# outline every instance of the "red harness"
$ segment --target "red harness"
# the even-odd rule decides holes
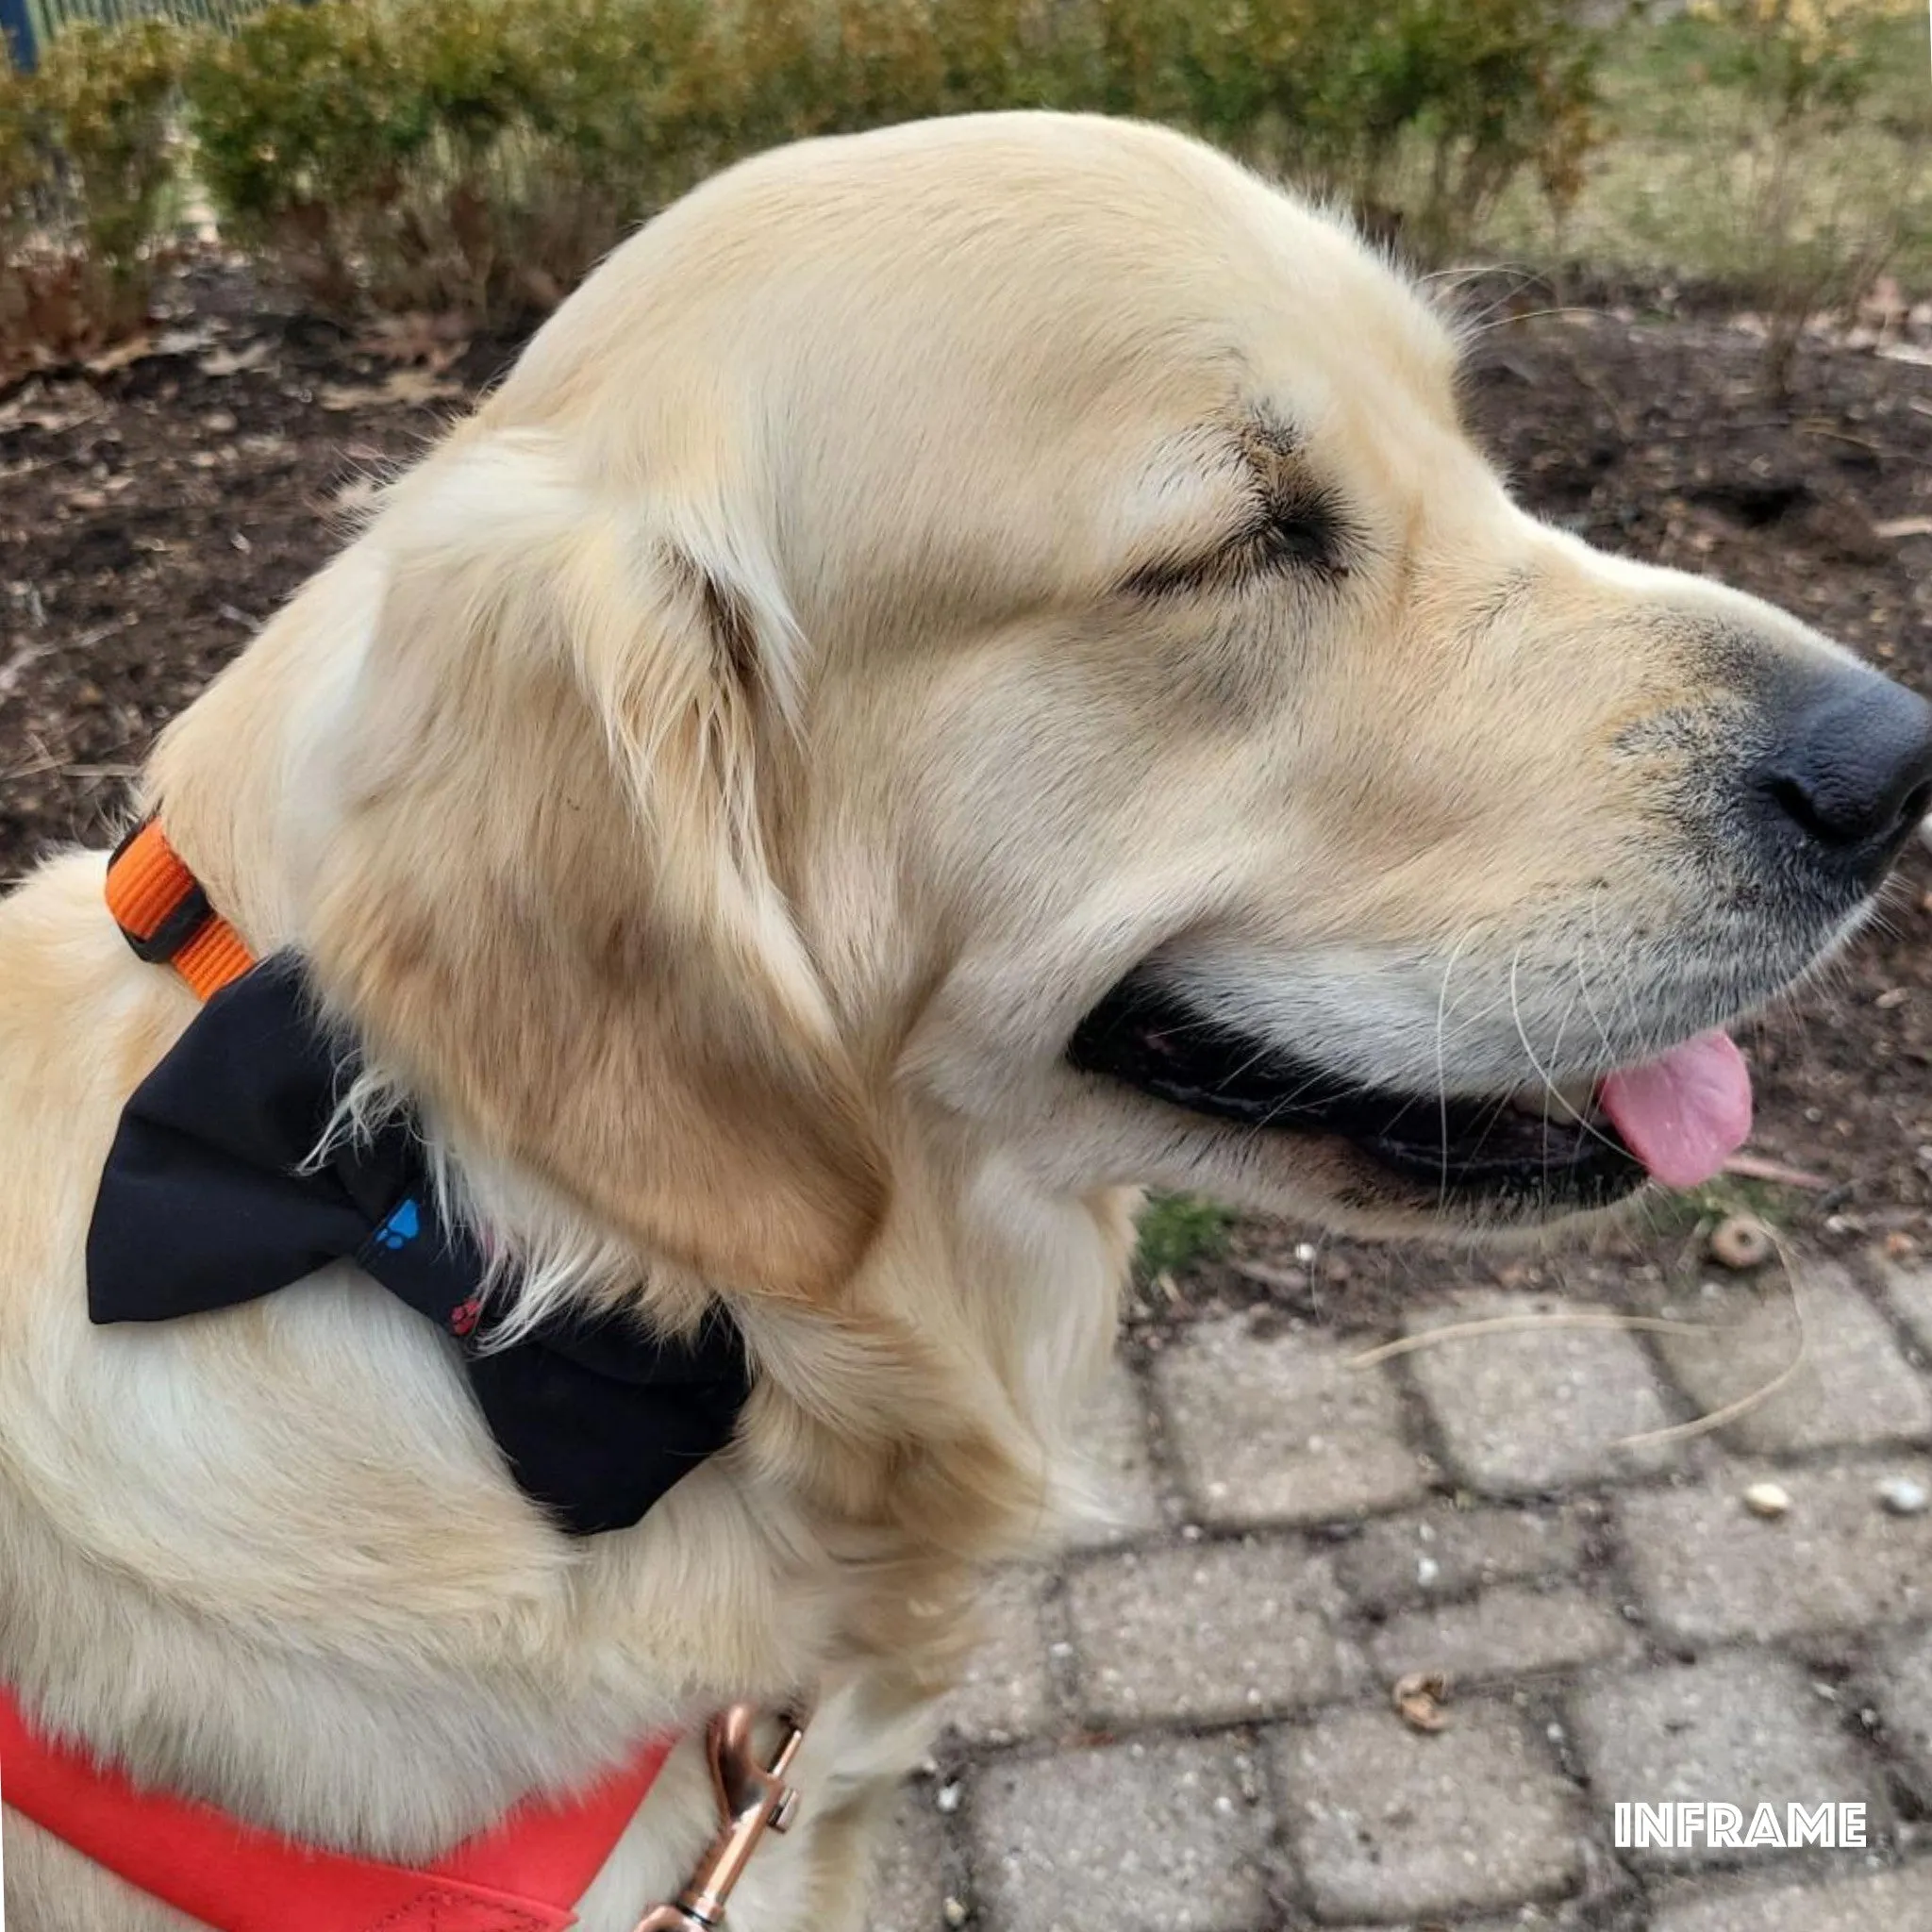
[[[675,1740],[648,1740],[626,1766],[578,1794],[521,1804],[495,1825],[424,1870],[313,1849],[228,1817],[211,1807],[137,1788],[124,1773],[33,1727],[6,1686],[0,1683],[0,1795],[7,1805],[136,1888],[221,1932],[560,1932],[575,1923],[575,1907],[649,1792]],[[244,942],[219,915],[152,821],[118,854],[108,877],[108,905],[142,957],[169,963],[203,999],[249,967],[253,959]]]
[[[8,1806],[139,1890],[221,1932],[560,1932],[575,1923],[575,1907],[657,1779],[674,1740],[653,1739],[626,1767],[574,1797],[521,1804],[494,1827],[425,1868],[416,1869],[313,1850],[194,1802],[135,1787],[124,1774],[30,1726],[9,1693],[0,1686],[0,1792]]]

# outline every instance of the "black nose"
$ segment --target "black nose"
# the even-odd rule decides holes
[[[1876,882],[1912,828],[1932,808],[1932,704],[1873,672],[1848,667],[1811,686],[1785,716],[1779,744],[1762,770],[1763,791],[1774,814],[1802,832],[1815,854]]]

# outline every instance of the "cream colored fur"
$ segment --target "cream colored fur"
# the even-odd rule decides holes
[[[1341,227],[1175,135],[1094,120],[1004,115],[799,146],[720,176],[622,248],[544,329],[501,391],[387,493],[368,525],[165,736],[147,780],[175,841],[257,949],[300,945],[393,1091],[425,1109],[458,1202],[516,1257],[525,1314],[572,1296],[633,1298],[674,1324],[722,1297],[751,1338],[760,1383],[740,1440],[628,1531],[575,1543],[548,1529],[506,1478],[441,1337],[342,1268],[236,1311],[135,1331],[88,1326],[81,1256],[93,1189],[121,1106],[194,1010],[172,976],[131,957],[102,908],[100,855],[58,858],[0,906],[0,1672],[42,1716],[150,1776],[308,1839],[413,1859],[730,1698],[824,1690],[802,1771],[808,1824],[762,1850],[732,1918],[748,1932],[860,1924],[868,1817],[922,1749],[985,1564],[1044,1541],[1077,1488],[1082,1405],[1108,1354],[1136,1184],[1153,1182],[1378,1225],[1418,1225],[1429,1204],[1385,1197],[1344,1148],[1193,1121],[1066,1069],[1071,1027],[1125,969],[1158,949],[1211,1003],[1376,1078],[1488,1087],[1609,1064],[1766,995],[1831,936],[1750,931],[1712,904],[1657,810],[1688,753],[1621,756],[1617,734],[1667,711],[1721,739],[1728,698],[1692,645],[1719,625],[1771,659],[1829,649],[1766,608],[1691,579],[1611,561],[1522,513],[1458,426],[1451,332]],[[1213,547],[1244,495],[1257,420],[1346,502],[1362,542],[1343,581],[1214,574],[1193,590],[1136,591],[1137,572]],[[8,1816],[9,1932],[154,1932],[181,1923]],[[710,1819],[689,1745],[585,1903],[586,1932],[618,1932],[679,1880]]]

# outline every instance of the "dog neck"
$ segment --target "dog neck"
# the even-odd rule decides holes
[[[160,737],[143,778],[145,802],[164,809],[169,838],[217,903],[261,956],[302,943],[318,845],[326,837],[332,811],[330,742],[343,727],[348,698],[373,636],[383,590],[381,567],[358,546],[344,553],[317,575]]]
[[[858,1524],[870,1561],[894,1546],[910,1561],[942,1531],[957,1556],[1008,1553],[1051,1520],[1068,1463],[1062,1441],[1111,1341],[1118,1281],[1124,1268],[1132,1196],[1111,1191],[1090,1201],[1050,1196],[941,1121],[908,1119],[892,1137],[924,1171],[897,1183],[910,1198],[950,1197],[953,1240],[942,1249],[928,1228],[891,1212],[833,1310],[723,1290],[791,1420],[790,1481],[825,1521]],[[308,947],[314,876],[333,823],[354,693],[382,607],[385,566],[365,541],[321,572],[164,736],[152,763],[149,791],[179,852],[258,951]],[[461,1132],[438,1128],[439,1150],[489,1238],[545,1259],[557,1291],[599,1297],[637,1291],[667,1320],[688,1322],[717,1289],[688,1268],[585,1233],[581,1217],[527,1176],[466,1146]],[[927,1453],[893,1460],[897,1495],[884,1493],[880,1443],[925,1443]],[[810,1419],[837,1414],[832,1430]]]

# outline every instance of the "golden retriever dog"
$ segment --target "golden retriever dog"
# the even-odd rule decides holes
[[[1083,1402],[1108,1357],[1139,1186],[1176,1187],[1365,1231],[1525,1227],[1711,1169],[1742,1135],[1749,1088],[1720,1025],[1784,990],[1857,928],[1932,783],[1932,711],[1787,615],[1699,578],[1607,558],[1518,508],[1460,423],[1455,328],[1344,226],[1182,136],[1105,119],[1012,113],[808,142],[730,169],[652,222],[557,312],[495,394],[384,493],[365,527],[162,738],[142,801],[256,954],[291,949],[362,1056],[359,1102],[417,1109],[454,1213],[501,1259],[500,1318],[620,1305],[670,1334],[728,1310],[755,1381],[732,1440],[626,1530],[570,1538],[515,1487],[479,1420],[450,1341],[341,1262],[245,1306],[163,1323],[90,1325],[84,1248],[122,1108],[198,1010],[175,974],[133,955],[104,907],[102,854],[55,857],[0,908],[0,1678],[37,1720],[138,1778],[314,1844],[417,1863],[669,1727],[685,1739],[578,1908],[586,1932],[619,1932],[679,1886],[713,1826],[701,1733],[721,1705],[816,1694],[796,1828],[763,1843],[731,1908],[743,1932],[860,1925],[873,1829],[963,1650],[985,1566],[1041,1545],[1081,1499]],[[187,1922],[13,1814],[5,1842],[9,1932],[177,1932]]]

